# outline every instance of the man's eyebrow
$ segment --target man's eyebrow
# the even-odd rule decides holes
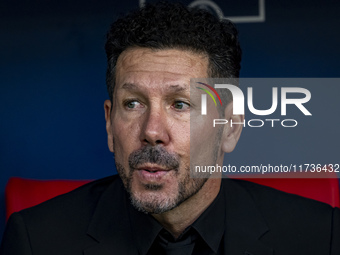
[[[189,90],[189,86],[183,85],[171,85],[165,89],[171,91],[169,92],[177,93]]]
[[[165,87],[165,90],[174,93],[178,93],[189,90],[189,86],[184,84],[182,85],[172,85]],[[137,90],[141,90],[141,87],[135,84],[131,83],[124,83],[121,88],[121,89],[128,90],[132,90],[130,91]]]
[[[138,90],[139,88],[136,84],[130,83],[124,83],[121,88],[121,89],[128,90]]]

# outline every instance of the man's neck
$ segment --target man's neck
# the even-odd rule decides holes
[[[166,229],[176,238],[189,226],[205,211],[214,200],[218,194],[220,189],[221,183],[221,178],[209,178],[203,186],[202,189],[193,196],[175,208],[170,211],[160,214],[153,214],[153,217]]]

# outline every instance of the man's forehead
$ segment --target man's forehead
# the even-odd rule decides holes
[[[175,49],[157,50],[146,48],[130,48],[122,53],[117,62],[115,91],[131,91],[154,90],[158,92],[175,94],[182,93],[189,93],[190,89],[190,78],[197,78],[206,77],[207,73],[208,59],[199,54],[193,53],[189,51]]]
[[[141,94],[145,94],[158,96],[183,95],[189,95],[190,93],[190,83],[154,83],[150,84],[136,83],[131,83],[127,82],[122,85],[118,85],[116,88],[117,95],[120,94],[124,95],[125,94],[131,94],[129,93],[136,94],[134,93]]]

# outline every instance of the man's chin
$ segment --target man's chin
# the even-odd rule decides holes
[[[130,199],[133,206],[139,211],[149,214],[159,214],[164,213],[171,210],[177,206],[181,202],[177,199],[178,196],[173,197],[169,196],[169,194],[173,195],[177,193],[174,192],[170,193],[164,191],[162,185],[152,184],[148,184],[147,190],[135,192],[131,191],[130,195]]]
[[[164,213],[170,211],[192,197],[201,190],[207,179],[188,179],[189,183],[182,182],[176,183],[154,183],[142,184],[132,181],[130,188],[128,191],[130,195],[130,199],[133,206],[138,210],[145,213],[152,214],[159,214]]]

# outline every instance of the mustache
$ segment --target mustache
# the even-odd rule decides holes
[[[176,154],[167,152],[163,147],[159,146],[153,146],[147,145],[131,153],[129,157],[129,165],[130,169],[135,169],[139,167],[141,165],[146,163],[150,163],[159,165],[167,169],[178,169],[179,167],[179,156]]]

